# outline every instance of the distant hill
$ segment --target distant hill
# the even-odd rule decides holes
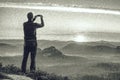
[[[97,42],[89,42],[77,43],[75,42],[67,44],[66,46],[61,49],[62,52],[66,53],[70,53],[73,54],[71,53],[76,54],[82,54],[87,53],[85,54],[99,53],[117,53],[117,48],[115,47],[118,47],[108,42],[104,41],[99,41]]]
[[[42,49],[47,48],[51,46],[55,46],[57,49],[61,49],[63,47],[67,44],[73,42],[71,41],[60,41],[52,40],[54,41],[46,40],[38,40],[38,47]]]
[[[100,46],[105,46],[114,47],[115,49],[116,45],[112,42],[110,42],[101,40],[101,41],[89,42],[84,42],[80,44],[84,45],[95,46],[102,45]]]
[[[46,48],[41,51],[41,53],[43,56],[52,57],[60,57],[64,56],[62,52],[57,49],[53,46]]]
[[[0,56],[11,56],[18,55],[19,52],[20,54],[21,48],[20,50],[19,46],[14,45],[5,43],[0,43]],[[11,54],[10,55],[10,53],[11,53]]]
[[[12,47],[10,48],[15,48],[15,46],[5,43],[0,43],[0,47],[5,48]]]
[[[74,54],[78,53],[76,54],[81,53],[88,53],[89,55],[89,52],[94,53],[99,52],[112,53],[117,51],[115,50],[119,49],[120,43],[118,42],[111,42],[103,41],[87,42],[82,42],[66,41],[59,41],[53,40],[55,41],[45,40],[38,40],[38,53],[40,53],[41,49],[44,50],[42,49],[48,48],[52,46],[53,46],[57,49],[63,52],[63,54],[67,54],[69,53]],[[0,42],[0,56],[12,56],[16,54],[17,55],[22,55],[23,53],[23,45],[24,41],[22,40],[0,40],[1,44]],[[117,49],[116,48],[117,46]]]
[[[46,60],[44,59],[49,60],[51,60],[56,61],[54,60],[58,61],[61,60],[62,61],[63,59],[64,63],[66,61],[70,62],[73,61],[80,61],[78,60],[82,61],[86,61],[88,59],[83,57],[71,55],[66,55],[65,53],[61,52],[62,51],[58,49],[54,46],[51,46],[42,50],[38,48],[37,59],[42,58],[40,59]]]

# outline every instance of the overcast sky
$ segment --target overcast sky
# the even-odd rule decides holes
[[[24,23],[27,19],[26,16],[27,12],[31,11],[35,14],[42,14],[44,17],[45,23],[45,27],[38,30],[38,35],[43,34],[77,34],[81,32],[115,32],[119,33],[120,31],[120,0],[24,0],[0,0],[0,37],[3,38],[15,38],[17,37],[22,38],[23,36],[23,21]]]
[[[91,7],[107,8],[118,9],[120,9],[120,0],[0,0],[0,2],[7,2],[22,3],[47,3],[48,4],[49,3],[53,4],[68,5],[78,5],[81,6],[79,5],[86,7],[86,6]]]

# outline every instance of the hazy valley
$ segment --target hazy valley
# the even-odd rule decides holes
[[[36,60],[37,68],[38,69],[49,72],[50,73],[54,73],[59,75],[63,75],[75,77],[77,76],[82,77],[82,76],[91,75],[98,76],[105,75],[108,73],[112,74],[113,72],[115,73],[119,71],[120,71],[120,50],[120,46],[119,48],[120,43],[118,42],[97,41],[95,42],[84,42],[82,43],[70,41],[56,41],[40,40],[42,41],[38,41],[38,48]],[[4,66],[5,65],[9,64],[13,64],[19,67],[21,66],[23,50],[23,41],[21,40],[1,40],[0,43],[0,62],[2,62]],[[29,61],[31,60],[28,60],[28,70],[29,68],[30,63]]]

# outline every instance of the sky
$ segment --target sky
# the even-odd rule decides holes
[[[83,32],[103,32],[116,33],[120,33],[120,0],[24,0],[0,0],[0,39],[14,39],[18,38],[22,39],[23,37],[23,23],[28,20],[27,19],[26,14],[31,11],[36,15],[38,14],[42,14],[44,16],[45,26],[46,27],[37,30],[37,34],[38,38],[42,35],[47,34],[76,34],[78,35],[82,33]],[[38,18],[36,22],[40,22],[40,20]]]

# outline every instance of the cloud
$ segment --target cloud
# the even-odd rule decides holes
[[[41,3],[35,4],[37,3],[21,3],[23,4],[17,3],[0,3],[0,7],[4,7],[15,8],[30,9],[46,10],[55,11],[71,12],[85,13],[96,14],[105,14],[116,15],[120,15],[120,11],[112,10],[101,9],[87,8],[73,7],[74,6],[68,7],[55,4],[46,5],[46,4]]]

